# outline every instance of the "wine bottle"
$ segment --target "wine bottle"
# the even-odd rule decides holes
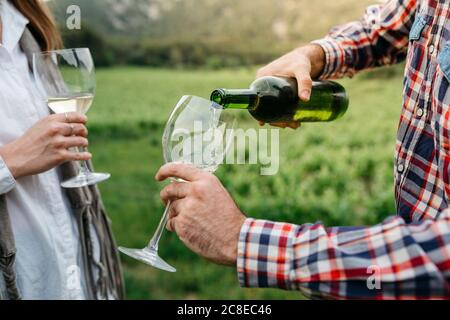
[[[344,88],[336,82],[328,81],[313,82],[313,86],[310,101],[306,102],[300,100],[298,96],[298,89],[296,79],[277,77],[262,77],[251,84],[250,89],[218,89],[212,92],[211,96],[211,100],[222,106],[226,109],[247,109],[254,118],[260,121],[269,123],[274,122],[290,122],[294,121],[303,122],[323,122],[336,120],[344,115],[347,110],[349,102],[348,96]]]

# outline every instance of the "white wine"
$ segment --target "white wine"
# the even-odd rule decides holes
[[[65,113],[76,112],[86,114],[92,104],[94,96],[93,94],[83,94],[81,95],[65,97],[49,97],[47,100],[48,107],[56,114]]]

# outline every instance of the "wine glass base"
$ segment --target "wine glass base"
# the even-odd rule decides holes
[[[89,172],[87,173],[81,173],[76,177],[72,178],[61,183],[61,186],[68,189],[73,188],[78,188],[88,186],[95,185],[104,181],[108,180],[111,176],[110,174],[106,173],[93,173]]]
[[[122,247],[119,247],[119,251],[137,260],[146,264],[165,271],[174,273],[177,270],[159,257],[156,251],[148,248],[140,249],[130,249]]]

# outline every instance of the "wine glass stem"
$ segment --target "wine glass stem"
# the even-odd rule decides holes
[[[80,161],[80,173],[85,175],[90,173],[91,172],[88,166],[87,161]],[[87,148],[85,147],[80,147],[79,150],[79,152],[86,152],[87,150]]]
[[[154,235],[150,241],[147,247],[151,250],[158,251],[158,248],[161,237],[164,230],[166,226],[168,221],[171,203],[169,202],[168,202],[163,215],[158,226],[157,230],[156,230]]]

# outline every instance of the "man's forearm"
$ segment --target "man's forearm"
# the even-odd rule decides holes
[[[335,79],[353,75],[362,70],[375,67],[394,64],[404,60],[409,42],[409,32],[415,17],[418,1],[412,0],[390,0],[369,7],[364,15],[360,20],[334,27],[326,38],[312,42],[321,46],[325,53],[324,69],[320,75],[320,79]]]
[[[326,228],[320,223],[315,224],[297,225],[259,220],[247,219],[242,228],[238,248],[238,258],[237,265],[239,281],[243,287],[269,287],[303,291],[310,295],[344,299],[391,299],[395,298],[424,299],[445,299],[450,297],[449,282],[450,266],[449,245],[442,240],[450,236],[450,210],[446,210],[435,220],[424,221],[419,225],[408,225],[399,217],[391,218],[379,225],[371,227],[349,228]]]

